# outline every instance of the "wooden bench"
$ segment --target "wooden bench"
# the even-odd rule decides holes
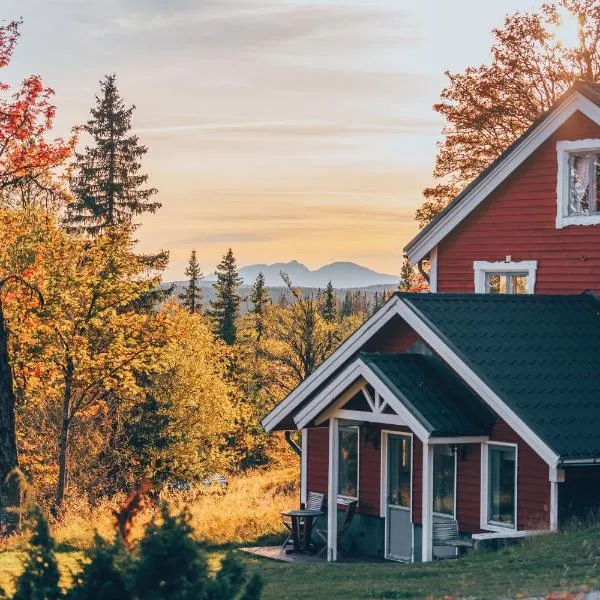
[[[473,534],[472,537],[475,551],[486,548],[489,549],[496,549],[504,545],[513,541],[520,541],[531,536],[545,535],[551,533],[549,530],[522,530],[520,531],[510,530],[500,531]]]
[[[460,538],[457,521],[453,519],[439,519],[433,521],[432,528],[432,543],[433,547],[453,547],[459,550],[459,554],[462,549],[471,548],[473,547],[473,542]]]

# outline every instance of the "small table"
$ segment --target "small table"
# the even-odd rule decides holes
[[[308,553],[310,549],[311,537],[312,529],[315,522],[318,517],[324,514],[323,511],[304,509],[296,509],[294,510],[282,511],[281,514],[291,519],[292,527],[293,552],[297,553],[301,552]]]

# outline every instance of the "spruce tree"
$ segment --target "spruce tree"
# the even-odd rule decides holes
[[[201,271],[196,254],[196,250],[192,250],[185,274],[188,278],[188,285],[179,296],[182,303],[188,310],[192,314],[201,312],[202,304],[202,293],[198,283],[205,276]]]
[[[140,173],[141,159],[147,152],[147,148],[139,143],[138,137],[131,133],[131,119],[135,106],[127,108],[116,87],[116,74],[105,76],[100,83],[100,93],[96,98],[96,106],[90,110],[92,117],[82,129],[92,138],[92,144],[76,155],[75,172],[71,185],[75,200],[67,216],[67,227],[72,230],[83,231],[91,235],[97,235],[107,227],[133,223],[133,218],[146,212],[154,213],[162,205],[151,200],[157,189],[144,187],[149,176]]]
[[[405,255],[403,262],[400,274],[399,291],[407,292],[411,290],[415,283],[415,273],[414,268],[411,263],[408,257]]]
[[[252,303],[252,311],[256,318],[256,326],[257,340],[260,341],[264,330],[263,320],[262,319],[267,305],[270,301],[269,293],[265,284],[265,279],[263,273],[260,271],[251,289],[250,296],[250,300]]]
[[[34,529],[27,548],[27,556],[22,574],[18,578],[15,585],[16,589],[12,600],[57,600],[63,596],[59,583],[60,576],[55,553],[55,544],[50,532],[47,521],[39,508],[35,506],[32,511],[31,515],[34,521]]]
[[[332,323],[336,320],[337,314],[337,300],[336,293],[331,281],[327,285],[322,299],[321,314],[324,320],[328,323]]]
[[[216,295],[215,300],[210,302],[209,316],[213,319],[215,334],[231,346],[236,340],[237,328],[236,321],[238,316],[241,299],[238,290],[243,281],[237,268],[236,262],[231,247],[216,268],[217,280],[214,285]]]

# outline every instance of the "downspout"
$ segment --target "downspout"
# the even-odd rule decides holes
[[[291,435],[291,431],[286,430],[284,435],[287,442],[293,451],[300,457],[302,457],[302,450],[298,444],[292,439]]]
[[[430,282],[430,278],[428,273],[423,269],[423,265],[422,264],[424,259],[420,259],[417,264],[417,268],[422,277],[423,277],[429,285]]]

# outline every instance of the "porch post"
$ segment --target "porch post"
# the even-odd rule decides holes
[[[423,441],[423,461],[422,504],[422,562],[430,562],[432,559],[432,531],[433,509],[433,446],[427,441]]]
[[[328,522],[327,545],[327,560],[332,562],[337,560],[337,507],[338,485],[338,464],[339,426],[338,419],[333,417],[329,419],[329,450],[328,473]]]
[[[550,514],[549,525],[551,531],[558,531],[558,484],[565,481],[565,474],[564,469],[549,467],[550,495]]]
[[[307,499],[307,467],[308,445],[308,429],[301,429],[301,481],[300,500],[301,504],[305,504]]]

